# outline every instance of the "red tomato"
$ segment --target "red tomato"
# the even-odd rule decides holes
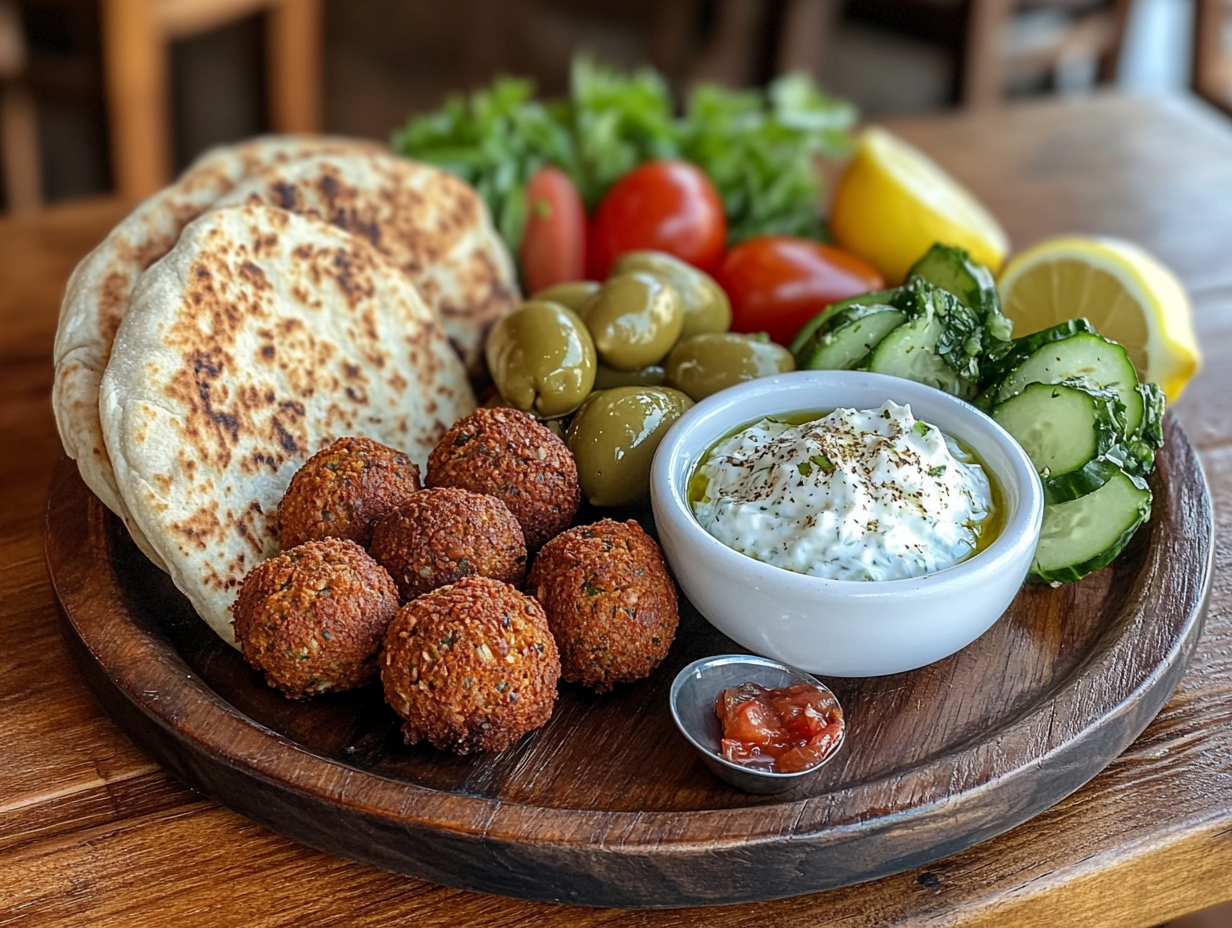
[[[662,250],[712,274],[721,261],[727,233],[726,218],[720,197],[706,174],[689,162],[660,160],[647,162],[626,174],[606,193],[596,209],[591,229],[590,278],[600,280],[606,279],[615,259],[625,252],[640,249]]]
[[[526,189],[527,219],[519,252],[527,291],[533,293],[558,283],[585,279],[587,229],[584,206],[576,186],[565,172],[555,167],[547,166],[539,169],[532,177]]]
[[[774,342],[787,345],[804,324],[831,303],[885,287],[885,281],[877,270],[862,259],[835,247],[806,239],[783,236],[760,236],[746,240],[729,251],[715,277],[729,296],[733,312],[732,330],[744,333],[766,331]]]

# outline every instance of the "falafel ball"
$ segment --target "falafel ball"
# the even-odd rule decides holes
[[[404,721],[403,730],[407,744],[426,739],[436,747],[462,753],[505,750],[528,732],[543,726],[550,718],[556,698],[560,666],[558,652],[539,602],[490,577],[471,576],[412,600],[398,612],[386,635],[380,670],[387,702]]]
[[[581,500],[576,463],[566,444],[554,433],[523,411],[507,408],[479,409],[455,423],[429,457],[425,484],[430,487],[456,487],[495,496],[507,506],[522,527],[528,549],[533,551],[570,525]]]
[[[306,542],[256,566],[246,577],[233,608],[235,637],[244,657],[253,667],[264,672],[267,683],[295,699],[330,691],[351,689],[371,681],[378,672],[377,656],[383,637],[398,608],[397,588],[388,573],[353,540],[329,538]]]
[[[477,574],[508,583],[521,584],[526,572],[527,551],[520,525],[503,503],[494,497],[455,488],[430,488],[414,494],[377,524],[370,546],[370,553],[392,576],[404,602],[470,575]]]
[[[601,693],[610,690],[614,684],[639,680],[649,675],[668,653],[679,621],[676,588],[656,542],[633,520],[621,523],[606,519],[594,524],[574,527],[545,544],[533,565],[526,589],[542,603],[561,655],[563,680],[580,683]]]
[[[421,487],[419,468],[407,455],[368,438],[346,437],[337,440],[307,460],[294,475],[278,509],[279,531],[282,548],[287,549],[307,541],[330,537],[346,538],[368,547],[376,523],[402,501]]]

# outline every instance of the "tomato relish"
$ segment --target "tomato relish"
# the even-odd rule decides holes
[[[841,742],[844,722],[841,708],[832,693],[816,684],[800,683],[783,688],[769,689],[752,682],[747,682],[720,692],[715,703],[715,711],[724,727],[719,751],[723,758],[742,765],[785,773],[799,772],[820,764],[836,750]]]

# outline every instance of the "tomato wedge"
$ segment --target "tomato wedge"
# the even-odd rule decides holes
[[[584,206],[578,190],[568,174],[556,167],[544,166],[533,175],[526,189],[527,219],[519,251],[526,290],[532,294],[555,284],[579,280],[585,278],[587,226]]]
[[[806,322],[831,303],[885,287],[884,279],[874,267],[858,257],[833,246],[806,239],[786,236],[758,236],[746,240],[730,250],[714,277],[728,294],[733,310],[732,331],[748,333],[766,331],[774,342],[787,345]]]

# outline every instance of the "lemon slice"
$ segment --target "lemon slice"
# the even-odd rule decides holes
[[[1044,241],[1016,257],[1005,270],[998,285],[1005,314],[1014,321],[1014,336],[1024,335],[1072,318],[1086,317],[1100,334],[1125,346],[1143,382],[1157,382],[1173,403],[1200,367],[1201,359],[1192,323],[1192,312],[1186,291],[1175,275],[1145,250],[1129,242],[1108,238],[1063,237]]]
[[[966,249],[974,260],[997,272],[1009,248],[1007,236],[995,220],[967,190],[922,152],[885,130],[873,127],[862,133],[857,152],[837,187],[830,222],[834,236],[842,246],[873,263],[892,286],[901,283],[911,266],[936,242]]]

